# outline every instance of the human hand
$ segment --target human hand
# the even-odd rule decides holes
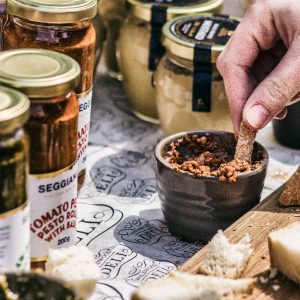
[[[286,106],[300,100],[299,95],[300,87],[300,0],[254,0],[250,6],[243,20],[230,40],[226,48],[220,56],[217,62],[218,69],[223,76],[235,132],[238,133],[240,124],[243,118],[246,125],[257,130],[263,128],[273,117],[284,118],[286,114]]]

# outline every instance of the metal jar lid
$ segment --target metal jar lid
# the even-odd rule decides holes
[[[220,9],[223,3],[223,0],[127,0],[131,6],[131,10],[134,15],[143,20],[150,22],[152,15],[152,9],[158,7],[167,8],[167,21],[177,16],[182,15],[201,13],[208,12],[213,12],[218,9]]]
[[[63,54],[52,51],[37,49],[21,49],[6,51],[0,53],[0,83],[19,90],[26,94],[30,98],[47,98],[59,96],[75,89],[78,85],[80,81],[80,66],[75,60]]]
[[[30,101],[24,94],[20,92],[4,86],[0,86],[0,135],[8,133],[18,128],[23,126],[23,124],[27,121],[29,114]]]
[[[92,19],[96,15],[97,11],[97,0],[7,0],[7,10],[9,14],[25,19],[35,22],[50,24],[71,24],[80,22],[86,20]]]
[[[195,15],[177,18],[166,23],[163,29],[163,35],[162,42],[166,49],[174,55],[184,59],[207,63],[216,63],[218,57],[225,47],[227,43],[237,27],[241,19],[235,17],[231,17],[224,15],[217,15],[207,14],[205,15]]]

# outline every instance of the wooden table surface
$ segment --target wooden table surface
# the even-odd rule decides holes
[[[225,231],[226,236],[230,239],[231,242],[236,242],[242,238],[247,232],[251,238],[251,243],[254,248],[254,253],[250,260],[248,265],[242,277],[256,277],[258,280],[253,295],[247,299],[265,300],[300,300],[300,288],[280,274],[273,279],[264,284],[260,280],[268,278],[270,271],[270,263],[267,239],[269,233],[277,229],[298,221],[300,222],[300,208],[291,207],[289,208],[283,208],[278,205],[278,198],[282,189],[275,192],[264,201],[240,219]],[[204,247],[201,251],[183,265],[180,269],[180,271],[196,274],[206,253],[208,247]],[[279,286],[279,290],[274,290]]]

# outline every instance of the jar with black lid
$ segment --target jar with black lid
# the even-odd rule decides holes
[[[29,198],[31,202],[31,221],[30,225],[31,233],[31,256],[32,262],[45,262],[49,248],[59,248],[74,244],[76,236],[77,166],[77,137],[78,115],[78,99],[74,90],[80,82],[80,67],[76,61],[65,55],[52,51],[33,49],[21,49],[1,52],[0,55],[0,84],[15,88],[27,95],[30,100],[30,117],[24,129],[30,138],[29,185]]]
[[[239,23],[237,18],[219,15],[194,15],[192,16],[180,17],[169,22],[163,27],[163,43],[166,49],[166,54],[160,62],[155,75],[156,95],[156,101],[158,108],[161,125],[165,134],[168,135],[180,132],[196,130],[213,130],[232,131],[232,124],[223,80],[216,67],[216,62],[217,58],[224,48]]]
[[[29,209],[27,193],[28,165],[28,138],[24,131],[23,127],[29,116],[29,100],[24,94],[12,89],[0,86],[0,186],[0,267],[1,271],[29,271],[30,267],[30,230]]]
[[[153,73],[156,69],[159,61],[165,52],[163,45],[161,44],[162,28],[167,21],[177,16],[191,14],[209,12],[219,12],[222,6],[223,0],[128,0],[130,12],[122,26],[119,39],[121,72],[123,76],[125,90],[129,99],[129,103],[134,114],[141,119],[154,123],[159,123],[157,108],[155,101],[155,94],[153,86]]]
[[[92,24],[92,18],[97,14],[97,0],[7,0],[7,10],[9,18],[4,30],[4,49],[36,48],[57,51],[65,54],[71,57],[77,61],[81,68],[81,78],[80,83],[76,90],[79,100],[78,161],[79,185],[83,184],[85,176],[85,170],[89,132],[91,107],[96,36],[95,30]]]

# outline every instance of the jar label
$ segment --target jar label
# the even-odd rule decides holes
[[[78,129],[78,144],[77,148],[78,154],[77,158],[78,162],[78,174],[83,170],[86,168],[87,152],[88,142],[89,138],[90,122],[91,117],[92,95],[92,88],[89,92],[80,94],[78,96],[79,102],[79,106]]]
[[[210,55],[210,49],[204,50],[196,45],[194,51],[194,63],[193,80],[192,107],[192,111],[197,112],[211,112],[211,99],[212,77],[212,73],[213,71],[211,63],[198,63],[197,58],[207,54],[207,51]]]
[[[0,214],[0,267],[1,271],[30,271],[30,228],[29,207],[26,203],[20,207],[6,213]]]
[[[162,28],[165,23],[166,23],[167,19],[167,7],[163,6],[159,6],[153,5],[151,9],[151,32],[150,41],[149,60],[148,69],[151,71],[155,71],[160,60],[164,54],[165,53],[165,49],[162,44],[161,42],[162,32]]]
[[[31,202],[31,222],[30,226],[31,234],[31,256],[33,260],[43,260],[48,254],[49,248],[59,248],[68,246],[74,244],[76,239],[76,217],[77,195],[77,163],[61,171],[51,173],[35,175],[29,175],[29,198]]]

